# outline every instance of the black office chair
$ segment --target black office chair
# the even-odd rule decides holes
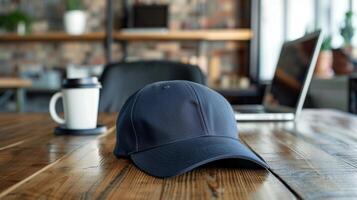
[[[172,80],[187,80],[202,84],[205,84],[205,77],[201,70],[196,66],[176,62],[166,61],[137,61],[133,62],[124,62],[108,64],[105,68],[103,73],[100,79],[102,86],[99,108],[99,112],[119,112],[122,106],[128,98],[135,92],[146,85],[157,81]]]

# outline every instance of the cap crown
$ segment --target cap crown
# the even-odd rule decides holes
[[[117,143],[114,153],[118,156],[128,156],[129,154],[175,142],[205,136],[216,136],[238,138],[238,132],[232,108],[225,98],[216,92],[202,85],[187,81],[163,81],[147,85],[129,98],[123,107],[119,115],[117,122]]]

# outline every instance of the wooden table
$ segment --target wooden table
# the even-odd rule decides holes
[[[26,88],[31,87],[32,83],[31,80],[21,78],[13,77],[0,77],[0,89],[15,89],[16,91],[16,108],[17,112],[23,112],[26,103],[25,102],[25,92],[24,88]]]
[[[119,160],[114,157],[112,152],[115,141],[115,114],[105,114],[100,116],[101,123],[106,124],[109,129],[108,133],[98,136],[57,136],[53,135],[54,124],[48,114],[0,114],[0,198],[7,199],[192,199],[242,199],[246,198],[263,199],[292,199],[296,198],[313,199],[357,198],[357,117],[340,112],[328,110],[305,110],[296,123],[291,122],[283,123],[243,123],[239,124],[242,140],[255,152],[265,159],[271,167],[271,171],[261,170],[205,167],[170,179],[160,179],[151,177],[140,171],[128,161],[123,159]]]

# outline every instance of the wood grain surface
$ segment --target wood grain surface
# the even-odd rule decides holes
[[[295,122],[263,123],[239,123],[240,137],[245,144],[260,156],[264,158],[271,167],[271,170],[263,170],[208,166],[202,167],[182,175],[166,179],[153,178],[138,170],[130,161],[123,159],[116,159],[112,152],[115,144],[115,126],[116,114],[104,114],[99,117],[102,124],[106,124],[109,128],[107,133],[99,136],[55,136],[52,129],[57,125],[52,122],[47,114],[0,114],[0,199],[7,199],[293,199],[297,198],[310,199],[352,199],[357,197],[357,117],[331,110],[309,110],[303,112],[300,118]]]

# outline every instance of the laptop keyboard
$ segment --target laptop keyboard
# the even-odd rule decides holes
[[[240,113],[286,113],[286,111],[271,109],[266,108],[262,107],[258,107],[254,108],[255,107],[252,107],[248,108],[235,108],[234,110]]]
[[[256,107],[258,108],[248,108],[250,109],[246,108],[243,108],[235,109],[237,112],[242,113],[266,113],[266,109],[261,107]]]

